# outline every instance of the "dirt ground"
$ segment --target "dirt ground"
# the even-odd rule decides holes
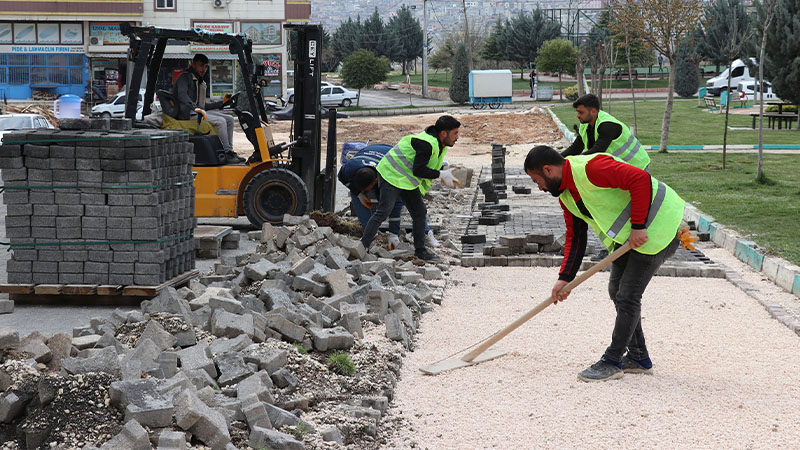
[[[599,273],[575,290],[566,302],[548,308],[494,346],[508,354],[490,362],[433,376],[423,375],[418,367],[436,362],[508,325],[547,296],[557,277],[557,268],[455,268],[441,308],[425,316],[415,351],[405,358],[391,415],[407,423],[386,448],[460,449],[497,448],[701,448],[762,449],[797,448],[800,436],[800,358],[797,335],[771,317],[758,302],[728,282],[720,279],[655,277],[643,298],[643,325],[654,364],[655,375],[627,374],[620,380],[601,383],[583,383],[576,379],[577,372],[598,360],[610,340],[615,312],[606,290],[608,273]]]

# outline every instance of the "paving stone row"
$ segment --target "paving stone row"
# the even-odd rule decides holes
[[[93,126],[95,119],[74,119],[66,123],[73,129],[40,129],[7,133],[0,148],[0,165],[5,190],[2,199],[7,206],[6,233],[12,245],[12,256],[7,265],[8,283],[67,284],[156,285],[194,268],[194,189],[191,169],[194,161],[194,153],[185,133],[171,130],[82,130]]]
[[[341,444],[353,439],[349,429],[309,422],[300,416],[310,408],[310,399],[296,392],[308,392],[309,375],[315,383],[327,375],[317,369],[305,374],[297,371],[298,350],[285,343],[319,353],[352,350],[358,339],[364,339],[366,323],[385,326],[386,343],[400,352],[412,349],[421,316],[442,300],[442,290],[428,283],[442,279],[447,266],[420,266],[404,259],[413,249],[406,242],[392,252],[377,246],[368,253],[359,240],[334,233],[330,227],[318,227],[311,218],[286,216],[282,227],[264,224],[259,237],[261,244],[257,252],[221,258],[214,272],[191,280],[186,287],[166,289],[131,312],[116,311],[108,318],[92,318],[88,325],[73,329],[72,337],[64,334],[49,337],[36,332],[20,339],[15,330],[0,329],[0,349],[26,358],[17,363],[31,370],[52,370],[66,377],[103,373],[113,377],[108,390],[111,406],[121,413],[121,431],[101,445],[100,449],[149,448],[151,442],[170,449],[201,445],[216,449],[231,449],[246,443],[255,448],[305,448],[299,436],[310,433]],[[373,433],[387,409],[397,377],[393,372],[382,385],[375,380],[374,393],[356,395],[336,394],[329,413],[368,424],[365,429]],[[45,406],[31,400],[41,394],[42,384],[30,381],[23,385],[0,384],[0,422],[26,424],[25,417]],[[40,430],[20,425],[22,441],[51,442]],[[0,365],[0,381],[11,376],[10,366]],[[247,434],[244,442],[236,435]]]

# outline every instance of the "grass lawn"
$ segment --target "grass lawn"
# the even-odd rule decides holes
[[[724,114],[704,112],[703,108],[697,108],[697,99],[675,99],[670,128],[669,145],[719,145],[723,144]],[[638,131],[637,136],[644,145],[658,145],[660,141],[661,128],[666,99],[637,101]],[[728,144],[747,144],[754,145],[758,143],[757,130],[751,129],[752,120],[749,115],[729,115],[729,126],[746,127],[746,130],[728,130]],[[778,130],[764,129],[764,144],[797,144],[800,140],[800,130]],[[606,111],[633,128],[633,102],[613,99],[610,104],[606,100]],[[570,130],[573,124],[579,124],[572,106],[558,106],[551,109]],[[749,111],[757,111],[757,108],[748,108]]]
[[[767,248],[769,252],[794,263],[800,265],[800,212],[800,155],[795,154],[787,155],[764,154],[764,172],[769,180],[765,185],[754,182],[757,165],[757,154],[738,154],[728,155],[726,170],[722,170],[721,154],[672,152],[667,154],[651,152],[653,175],[671,186],[683,198],[714,218],[719,222]]]
[[[439,71],[438,73],[434,72],[429,72],[428,78],[429,86],[442,87],[449,87],[451,82],[452,74]],[[665,88],[669,85],[666,77],[659,80],[634,80],[634,87],[638,89],[643,88]],[[517,90],[530,90],[529,79],[520,80],[518,71],[512,71],[512,89]],[[406,77],[399,72],[392,72],[387,76],[387,81],[394,83],[406,83]],[[625,89],[630,88],[630,82],[626,79],[612,81],[612,88],[617,89]],[[411,84],[422,85],[422,75],[420,71],[416,74],[411,73]],[[558,89],[558,82],[545,81],[537,83],[540,86],[551,86]],[[564,89],[574,84],[574,81],[570,82],[565,80],[563,84]],[[604,88],[608,89],[608,80],[604,80]]]

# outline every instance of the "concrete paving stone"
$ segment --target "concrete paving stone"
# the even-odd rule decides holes
[[[264,402],[265,409],[266,408],[271,422],[274,427],[279,428],[286,426],[293,426],[301,423],[308,431],[313,432],[315,428],[309,423],[304,421],[290,412],[276,406]]]
[[[439,268],[435,267],[426,267],[428,266],[422,268],[422,275],[425,280],[439,280],[443,278],[442,272]]]
[[[334,296],[351,294],[352,290],[349,284],[349,275],[346,270],[342,268],[342,269],[335,270],[323,276],[324,283],[327,283],[330,289],[330,294]]]
[[[328,290],[327,286],[321,283],[315,281],[308,277],[304,275],[302,276],[296,276],[292,284],[292,289],[299,291],[306,291],[310,292],[314,295],[318,296],[322,296],[326,294]]]
[[[62,366],[69,374],[80,374],[92,372],[101,372],[116,376],[120,376],[120,366],[116,350],[112,347],[107,347],[99,350],[94,356],[86,358],[77,358],[67,357],[62,360]]]
[[[181,315],[188,324],[192,324],[192,312],[188,302],[179,295],[176,289],[169,287],[160,291],[158,296],[150,300],[146,300],[141,303],[140,307],[143,313],[154,313],[161,312]]]
[[[305,257],[293,265],[289,271],[289,273],[296,276],[304,274],[310,271],[314,267],[315,263],[314,259],[310,257]]]
[[[274,349],[262,346],[258,344],[254,344],[242,351],[245,362],[258,364],[259,369],[266,371],[269,375],[284,366],[288,363],[288,352],[285,350]]]
[[[222,414],[210,408],[201,401],[192,391],[187,389],[177,395],[174,399],[176,424],[182,429],[190,432],[201,441],[212,448],[220,448],[225,446],[230,443],[230,437],[225,418]]]
[[[177,339],[163,328],[156,320],[149,320],[146,325],[139,339],[141,341],[145,339],[149,339],[162,351],[174,347],[176,344]]]
[[[340,445],[344,445],[344,442],[341,431],[335,426],[331,426],[327,428],[320,431],[324,442],[334,442]]]
[[[99,450],[114,450],[118,449],[135,450],[148,450],[152,449],[147,431],[135,420],[130,420],[124,425],[119,433],[101,446]]]
[[[159,355],[156,361],[165,379],[166,378],[171,378],[177,373],[178,369],[178,356],[176,352],[164,352]]]
[[[73,337],[72,341],[72,345],[79,350],[81,350],[94,347],[100,339],[102,335],[94,334]]]
[[[246,366],[243,356],[236,353],[225,353],[216,356],[214,360],[219,369],[220,374],[217,380],[220,386],[227,386],[236,384],[254,373]]]
[[[383,320],[386,325],[386,332],[385,334],[388,339],[402,342],[405,348],[408,348],[408,343],[409,343],[407,331],[401,322],[399,316],[394,313],[390,313],[385,315]]]
[[[215,357],[224,353],[238,353],[253,344],[252,340],[247,334],[242,334],[231,339],[227,338],[214,339],[209,346],[212,357]]]
[[[275,237],[275,242],[277,247],[281,249],[285,247],[286,242],[291,235],[291,231],[285,227],[280,227]]]
[[[335,270],[338,269],[345,269],[349,267],[350,263],[347,258],[345,254],[344,250],[339,247],[333,247],[323,251],[323,255],[325,258],[325,262],[326,266]]]
[[[367,254],[366,250],[361,242],[357,240],[354,240],[342,235],[339,235],[337,243],[340,247],[349,253],[350,257],[358,259],[362,259]]]
[[[293,391],[299,384],[299,379],[289,370],[285,368],[281,368],[273,373],[271,376],[274,385],[281,389],[289,388],[289,391]]]
[[[305,335],[306,329],[303,327],[296,324],[279,314],[270,313],[265,316],[267,322],[267,326],[272,329],[278,332],[290,342],[301,342]]]
[[[161,431],[158,438],[157,447],[158,450],[187,450],[187,445],[185,433],[166,429]]]
[[[363,339],[364,337],[363,327],[362,327],[359,313],[352,311],[348,313],[343,315],[336,323],[337,326],[341,326],[353,335]]]
[[[38,363],[46,363],[50,361],[52,357],[52,353],[45,343],[46,337],[37,331],[36,331],[21,339],[19,344],[16,347],[17,351],[27,353]]]
[[[183,370],[194,370],[201,369],[208,373],[209,376],[216,378],[218,374],[212,358],[208,343],[202,342],[192,346],[178,351],[178,356]]]
[[[209,298],[209,307],[216,309],[218,308],[233,314],[241,314],[244,312],[244,308],[242,304],[238,300],[225,297],[218,297],[214,296]]]
[[[252,336],[254,332],[253,317],[249,315],[232,314],[222,309],[215,309],[211,319],[211,330],[212,334],[218,337],[226,337],[233,338],[243,334]]]
[[[409,308],[399,299],[392,299],[389,303],[390,309],[407,325],[408,325],[412,332],[412,333],[416,333],[416,326],[413,314]]]
[[[376,313],[381,317],[385,315],[389,306],[389,302],[394,299],[394,295],[389,291],[381,289],[376,289],[369,292],[366,303],[367,311],[372,313]],[[340,307],[340,312],[345,315],[351,307]]]
[[[313,341],[314,348],[320,351],[348,349],[352,347],[354,343],[354,337],[352,333],[345,328],[336,326],[335,328],[328,328],[310,327],[309,332]]]
[[[301,450],[305,448],[302,442],[298,441],[291,435],[262,427],[256,426],[251,428],[249,444],[255,448],[267,448],[277,450]]]
[[[258,281],[266,279],[270,272],[280,270],[280,267],[266,259],[262,259],[256,263],[248,264],[244,269],[244,273],[247,278],[254,281]]]
[[[261,370],[240,381],[236,387],[237,397],[242,400],[250,396],[256,396],[260,401],[272,404],[275,402],[271,392],[273,386],[273,382],[269,373],[265,370]],[[274,371],[281,370],[279,368]]]
[[[422,280],[423,276],[420,273],[409,271],[405,272],[398,272],[397,275],[402,282],[407,284],[412,283],[412,284]]]
[[[263,404],[263,401],[258,398],[255,394],[251,394],[244,397],[240,397],[241,401],[241,407],[251,430],[257,427],[268,429],[272,429],[272,425],[269,419],[266,409]]]
[[[150,427],[166,427],[172,425],[173,407],[172,402],[166,399],[157,389],[156,381],[150,377],[144,379],[112,382],[109,392],[111,404],[121,411],[125,413],[125,421],[135,420],[142,425]]]

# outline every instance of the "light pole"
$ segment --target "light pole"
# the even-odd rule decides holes
[[[428,45],[427,12],[427,0],[423,0],[423,45],[422,68],[422,97],[427,99],[428,95]]]

